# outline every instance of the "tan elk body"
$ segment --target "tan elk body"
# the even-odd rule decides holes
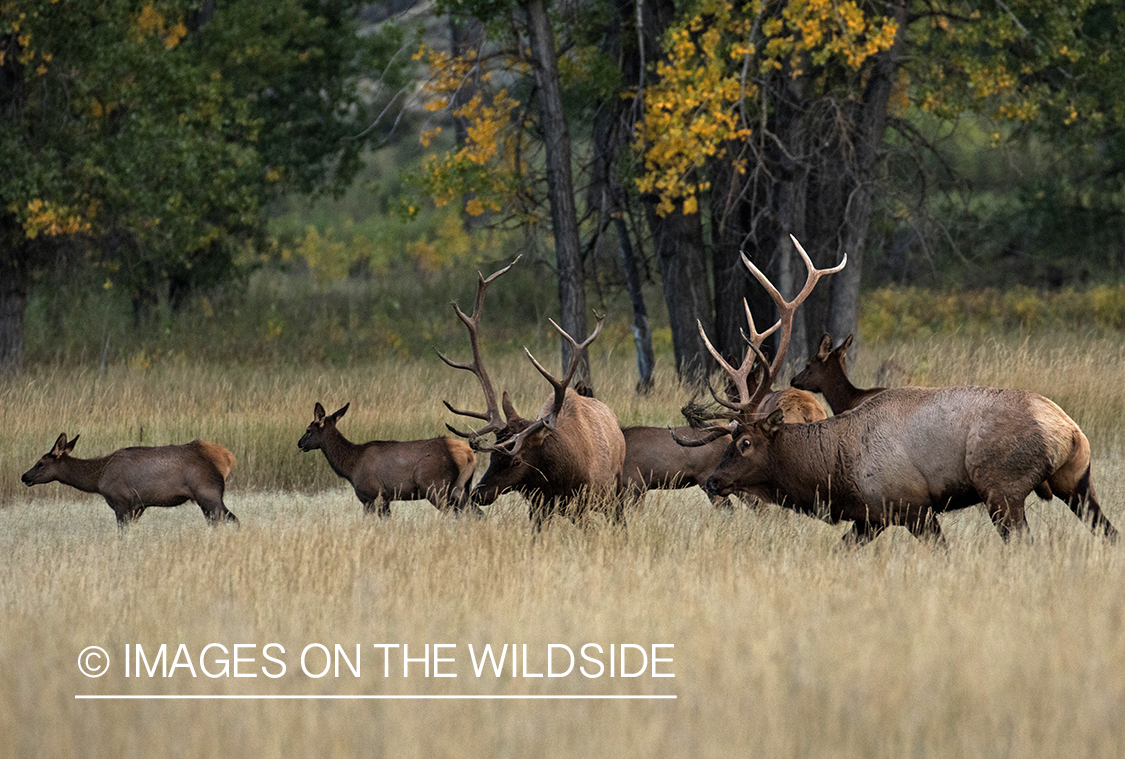
[[[441,511],[451,504],[455,512],[463,511],[468,502],[470,482],[476,468],[476,455],[467,443],[447,437],[410,441],[371,441],[359,445],[346,439],[337,429],[337,422],[348,410],[350,403],[330,415],[326,415],[323,407],[318,401],[314,407],[314,418],[298,442],[298,447],[304,452],[320,449],[330,466],[337,475],[349,481],[367,513],[389,516],[391,500],[428,500]]]
[[[28,486],[57,481],[82,491],[102,495],[115,514],[119,526],[123,528],[136,519],[149,507],[174,507],[191,500],[197,503],[210,524],[239,521],[223,504],[225,482],[235,462],[235,455],[221,446],[197,440],[187,444],[150,447],[127,447],[100,458],[81,459],[70,456],[79,435],[68,441],[62,433],[52,449],[20,478]]]
[[[439,357],[451,367],[473,372],[481,385],[487,408],[485,412],[462,411],[446,404],[452,412],[486,421],[485,427],[465,433],[447,425],[451,431],[468,439],[475,450],[490,452],[489,466],[472,493],[473,504],[489,505],[505,491],[519,492],[530,501],[529,515],[537,530],[552,513],[564,513],[576,518],[581,516],[590,504],[613,504],[613,516],[619,520],[623,515],[623,502],[619,497],[626,444],[615,413],[601,401],[578,393],[570,387],[584,351],[600,332],[603,322],[600,317],[593,333],[581,345],[552,320],[551,324],[571,346],[571,363],[562,379],[553,376],[528,352],[528,358],[553,388],[534,419],[525,419],[516,412],[506,392],[502,396],[503,417],[494,388],[482,361],[479,342],[479,327],[485,293],[489,284],[511,268],[515,261],[486,278],[479,276],[473,314],[468,316],[454,303],[454,310],[467,328],[473,355],[472,363],[458,363],[439,353]],[[483,437],[494,433],[496,442],[487,443]]]
[[[531,517],[538,523],[552,512],[561,510],[567,501],[581,496],[582,500],[614,501],[620,488],[626,446],[616,415],[602,402],[566,388],[561,407],[556,411],[554,394],[547,398],[536,418],[553,420],[527,437],[514,456],[502,450],[492,450],[489,466],[474,489],[473,502],[482,505],[489,505],[504,492],[517,491],[533,502]],[[500,446],[529,428],[535,421],[520,417],[504,393],[505,426],[496,433],[496,444]]]
[[[1077,425],[1053,401],[1028,391],[982,387],[892,388],[870,398],[849,412],[810,424],[784,425],[778,415],[738,425],[731,444],[706,485],[710,492],[748,491],[800,512],[826,516],[830,521],[855,520],[849,538],[865,542],[890,525],[904,525],[916,535],[941,536],[933,513],[951,511],[983,502],[1002,536],[1026,529],[1024,501],[1032,491],[1045,498],[1058,495],[1081,518],[1089,517],[1092,527],[1112,538],[1118,534],[1099,507],[1091,480],[1089,442]]]

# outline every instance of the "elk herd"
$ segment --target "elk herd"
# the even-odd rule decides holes
[[[1025,500],[1032,492],[1047,500],[1057,496],[1094,531],[1114,540],[1118,534],[1100,508],[1091,477],[1091,450],[1085,434],[1053,401],[1030,391],[971,386],[857,389],[848,379],[846,357],[853,337],[834,347],[829,334],[787,389],[773,390],[787,356],[796,311],[822,279],[847,265],[818,270],[802,247],[792,239],[808,271],[803,288],[789,301],[745,255],[741,260],[777,305],[778,321],[760,333],[747,307],[746,355],[736,368],[714,348],[700,324],[700,334],[728,383],[724,392],[711,391],[715,404],[689,403],[683,410],[689,426],[621,428],[612,408],[572,386],[584,352],[602,330],[602,317],[582,343],[551,321],[571,349],[569,366],[561,378],[551,374],[525,348],[526,356],[551,387],[533,419],[519,415],[505,390],[498,396],[481,357],[481,319],[487,289],[519,260],[478,281],[472,315],[451,304],[468,333],[472,361],[462,362],[437,354],[448,366],[474,374],[481,388],[485,411],[460,410],[443,401],[451,413],[484,422],[480,428],[465,430],[446,424],[453,435],[422,440],[351,442],[336,428],[349,404],[328,415],[319,401],[298,446],[302,452],[320,450],[333,471],[351,484],[365,511],[387,517],[392,500],[427,500],[440,510],[478,515],[506,491],[524,495],[536,531],[554,514],[580,520],[589,509],[603,510],[619,523],[648,490],[701,486],[716,506],[726,506],[731,495],[769,502],[831,522],[853,522],[843,540],[859,545],[891,526],[903,526],[918,538],[943,539],[936,515],[982,503],[1002,538],[1026,532]],[[194,500],[211,524],[239,521],[223,504],[225,483],[236,457],[214,443],[124,448],[100,458],[82,459],[71,456],[76,440],[61,434],[50,451],[21,477],[27,486],[55,481],[103,496],[123,528],[149,507],[170,507]],[[765,339],[777,333],[777,346],[771,361],[762,352]],[[480,453],[490,458],[480,481],[472,485]],[[821,393],[834,413],[828,417],[813,392]]]

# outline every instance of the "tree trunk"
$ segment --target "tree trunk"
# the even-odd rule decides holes
[[[857,331],[859,297],[864,251],[872,213],[872,201],[876,168],[885,136],[887,111],[898,65],[898,54],[905,42],[906,27],[905,0],[898,0],[895,6],[895,17],[899,27],[892,47],[879,54],[866,87],[858,120],[859,133],[855,142],[856,156],[855,187],[850,196],[845,214],[842,247],[848,258],[848,263],[843,271],[835,275],[829,320],[829,330],[837,341]]]
[[[544,0],[527,0],[521,4],[527,19],[531,55],[538,89],[540,119],[544,136],[548,189],[555,242],[561,325],[579,343],[587,337],[584,277],[572,176],[570,136],[562,102],[554,35]],[[593,390],[588,358],[583,356],[575,378],[575,384],[585,384]],[[562,340],[562,366],[569,366],[571,346]]]
[[[648,317],[642,290],[642,282],[639,268],[626,224],[621,214],[617,213],[614,217],[616,229],[618,235],[622,262],[633,311],[633,332],[637,355],[638,381],[635,388],[638,393],[649,393],[654,387],[653,373],[655,360]]]
[[[712,309],[705,261],[701,215],[697,213],[686,215],[678,209],[663,217],[657,216],[654,202],[646,203],[650,227],[653,232],[654,247],[659,263],[671,330],[677,373],[684,380],[691,383],[701,383],[715,366],[699,332],[697,322],[703,325],[709,332],[713,331]]]
[[[483,26],[479,20],[470,16],[456,16],[451,13],[449,18],[451,55],[456,58],[466,54],[470,50],[476,50],[479,54],[483,41]],[[450,106],[451,111],[456,111],[470,101],[479,89],[476,75],[472,75],[464,81],[454,94]],[[468,122],[463,116],[452,115],[455,143],[459,149],[468,143]],[[463,229],[469,233],[476,225],[477,219],[466,212],[466,205],[475,196],[468,192],[463,194],[459,211]],[[474,246],[475,238],[470,235],[469,240],[470,246]]]
[[[21,255],[13,250],[0,264],[0,371],[5,373],[22,371],[24,365],[25,345],[25,315],[27,303],[26,278],[20,261]]]

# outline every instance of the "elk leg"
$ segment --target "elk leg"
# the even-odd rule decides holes
[[[209,524],[215,526],[225,522],[230,522],[237,526],[239,525],[239,521],[237,517],[227,509],[220,498],[201,497],[197,502]]]
[[[991,519],[1001,537],[1008,542],[1015,533],[1025,537],[1029,534],[1024,507],[1023,499],[1008,498],[1001,495],[991,494],[986,498],[986,506]]]
[[[111,508],[113,508],[119,530],[123,532],[135,521],[139,518],[145,508],[143,505],[122,504],[115,504],[111,503]]]
[[[546,505],[542,498],[532,498],[529,507],[529,516],[532,526],[534,532],[539,533],[542,529],[546,516],[548,516]]]
[[[1079,519],[1088,525],[1093,532],[1102,534],[1112,542],[1116,542],[1118,533],[1101,509],[1095,494],[1088,465],[1082,476],[1071,486],[1057,478],[1054,484],[1056,495],[1062,499]]]
[[[484,513],[479,506],[471,501],[471,490],[461,486],[455,486],[452,493],[453,509],[454,516],[461,516],[466,514],[473,517],[483,517]]]
[[[390,515],[389,499],[384,494],[380,494],[372,498],[363,502],[364,514],[374,514],[380,517],[385,517]]]

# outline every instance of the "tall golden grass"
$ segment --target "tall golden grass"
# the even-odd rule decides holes
[[[625,530],[596,520],[582,528],[558,519],[534,538],[521,499],[506,495],[484,520],[453,519],[424,504],[395,504],[387,521],[364,516],[355,497],[316,453],[301,455],[295,445],[318,399],[331,409],[352,402],[340,430],[353,439],[436,436],[450,419],[439,399],[477,408],[480,394],[471,376],[422,359],[341,370],[278,368],[269,372],[186,365],[132,371],[36,373],[3,383],[3,479],[0,546],[8,571],[0,574],[0,731],[10,756],[364,755],[721,756],[1125,756],[1125,550],[1092,536],[1059,501],[1028,503],[1033,541],[1003,545],[979,507],[941,517],[949,545],[937,548],[892,529],[864,550],[838,550],[843,530],[778,508],[716,513],[699,490],[653,493]],[[1125,346],[1110,337],[1057,335],[986,342],[952,338],[863,347],[854,368],[857,384],[870,384],[878,363],[891,357],[926,384],[974,383],[1026,387],[1055,399],[1092,438],[1096,489],[1111,520],[1125,527]],[[17,478],[62,432],[83,434],[75,455],[93,456],[141,440],[148,445],[205,437],[230,447],[239,457],[226,499],[243,528],[209,530],[195,506],[150,511],[123,537],[102,500],[54,485],[25,490]],[[475,678],[466,646],[528,644],[532,671],[541,671],[547,644],[672,643],[674,678]],[[206,644],[256,644],[256,673],[265,643],[284,644],[288,671],[282,678],[123,677],[124,645],[186,647],[194,658]],[[598,393],[625,423],[673,424],[685,395],[663,367],[654,396],[634,397],[629,359],[603,353],[594,358]],[[676,695],[661,701],[76,700],[74,695],[580,695]],[[454,644],[458,678],[384,676],[375,643]],[[310,643],[362,647],[362,676],[308,678],[297,667],[300,649]],[[518,356],[495,358],[493,376],[523,410],[538,407],[545,383]],[[76,668],[80,650],[103,646],[113,659],[107,676],[88,680]]]

